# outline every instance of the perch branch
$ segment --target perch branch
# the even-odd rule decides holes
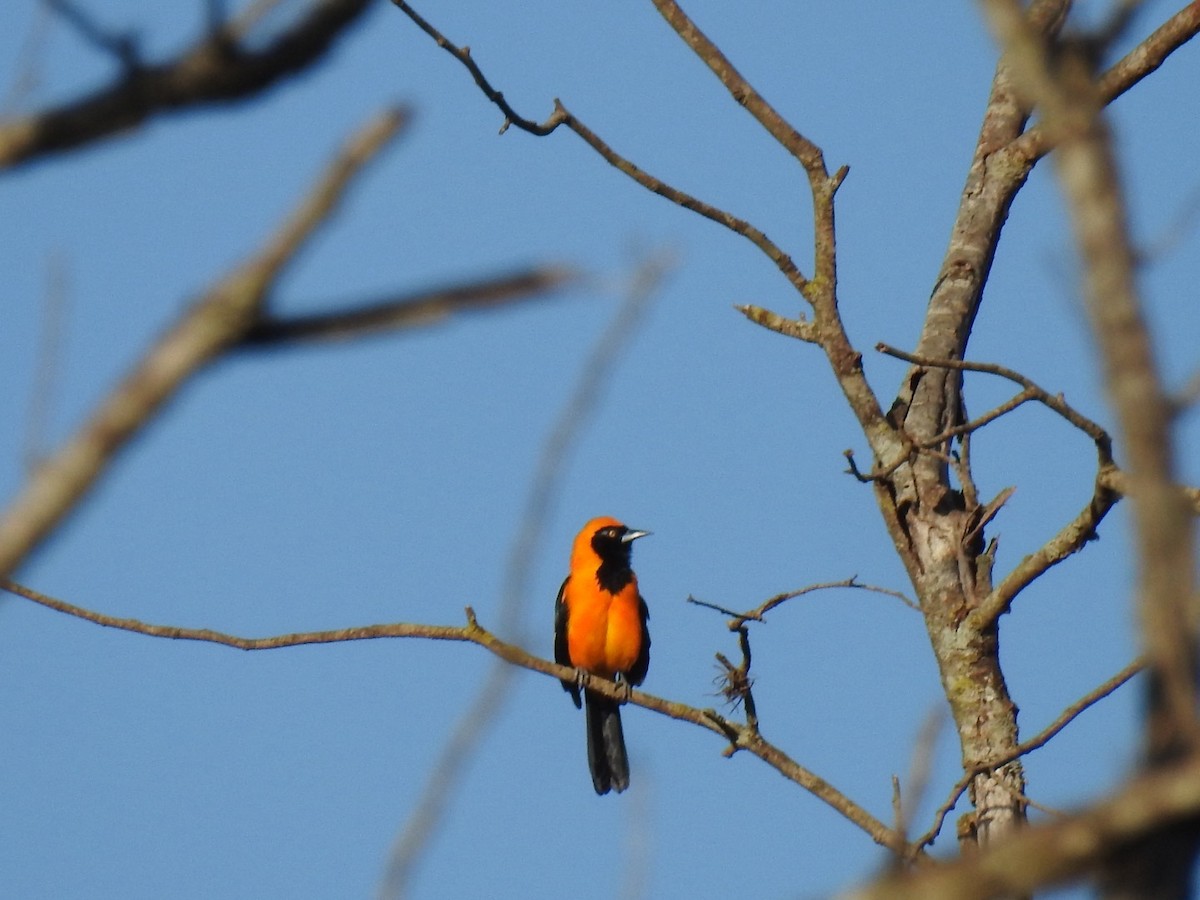
[[[710,709],[703,709],[660,698],[586,672],[545,660],[501,639],[479,625],[473,609],[466,607],[466,626],[442,626],[405,623],[384,624],[257,638],[247,638],[212,630],[156,625],[102,614],[41,593],[10,580],[0,578],[0,588],[58,612],[99,625],[151,637],[212,643],[247,651],[387,638],[411,638],[463,642],[478,645],[510,664],[546,675],[557,681],[576,681],[589,691],[701,727],[727,740],[733,750],[744,750],[761,759],[783,775],[838,811],[880,844],[899,854],[920,855],[920,851],[904,842],[895,831],[817,775],[808,770],[748,726],[725,717]]]

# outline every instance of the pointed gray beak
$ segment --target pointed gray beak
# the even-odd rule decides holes
[[[633,529],[625,531],[627,532],[621,537],[621,542],[628,543],[642,537],[651,535],[652,532],[641,530],[631,530]]]

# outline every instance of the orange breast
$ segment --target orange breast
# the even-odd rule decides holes
[[[633,581],[616,595],[590,585],[579,588],[573,581],[568,586],[566,599],[568,607],[567,640],[572,665],[609,679],[632,668],[641,650],[642,625],[640,619],[637,582]]]

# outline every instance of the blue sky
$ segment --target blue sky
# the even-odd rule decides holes
[[[57,380],[42,447],[62,441],[188,302],[266,239],[347,134],[389,102],[413,106],[412,129],[360,179],[339,215],[280,284],[274,307],[298,313],[544,263],[577,265],[592,277],[551,300],[361,342],[240,355],[203,372],[125,453],[64,528],[18,574],[32,588],[114,615],[254,636],[395,621],[459,624],[469,603],[485,626],[496,622],[504,571],[539,452],[640,259],[670,252],[678,261],[623,355],[569,462],[531,570],[519,641],[548,657],[553,603],[575,530],[592,515],[611,514],[655,534],[636,546],[635,565],[652,612],[653,656],[646,691],[699,706],[715,705],[713,653],[737,651],[719,615],[685,604],[689,595],[739,609],[809,583],[847,578],[908,590],[868,491],[843,473],[843,449],[865,447],[818,351],[747,324],[731,305],[750,302],[794,314],[799,298],[748,243],[637,188],[571,135],[496,134],[502,120],[457,64],[385,3],[344,39],[327,65],[255,103],[158,120],[133,134],[3,176],[0,191],[5,352],[0,359],[0,496],[19,488],[49,271],[57,259],[67,283]],[[0,894],[27,897],[370,897],[429,769],[493,661],[476,647],[390,640],[253,653],[118,634],[6,597],[0,613]],[[624,796],[595,797],[587,774],[582,719],[553,680],[522,672],[427,856],[412,896],[613,897],[633,875],[648,896],[814,896],[870,875],[885,858],[862,832],[752,758],[725,759],[715,736],[632,707],[624,716],[635,784]],[[770,101],[850,174],[838,197],[842,315],[885,404],[895,394],[904,366],[869,351],[877,340],[912,347],[946,242],[994,65],[995,48],[970,3],[915,12],[901,4],[764,1],[753,8],[691,3],[688,11]],[[421,8],[450,38],[464,44],[522,114],[544,119],[555,98],[648,171],[756,223],[810,271],[811,213],[804,173],[732,100],[647,4],[527,2],[514,9],[464,0]],[[891,774],[907,778],[921,722],[944,705],[919,615],[888,596],[829,590],[784,605],[753,631],[756,692],[763,734],[880,817],[890,818]],[[1141,282],[1169,384],[1180,387],[1198,366],[1196,197],[1200,196],[1200,55],[1189,46],[1112,109],[1139,242],[1175,241],[1146,264]],[[1017,369],[1109,424],[1074,276],[1076,264],[1049,165],[1040,165],[1014,205],[968,356]],[[1097,543],[1028,590],[1002,625],[1003,658],[1026,736],[1135,656],[1126,515],[1118,508]],[[1026,408],[978,436],[973,454],[982,490],[1018,489],[995,523],[1001,572],[1046,540],[1087,500],[1093,475],[1091,446],[1045,410]],[[1066,808],[1115,783],[1136,758],[1136,689],[1125,688],[1026,761],[1032,798]],[[112,65],[58,24],[46,40],[34,105],[68,97],[114,74]],[[155,3],[107,2],[101,21],[137,30],[151,56],[177,50],[200,21]],[[0,38],[1,79],[11,84],[36,4],[15,0]],[[922,829],[959,774],[947,726],[915,828]],[[981,375],[968,379],[968,405],[978,413],[1012,392]],[[1179,430],[1184,476],[1200,482],[1195,414]],[[1142,34],[1175,8],[1150,1],[1137,29]],[[952,821],[936,849],[952,848]]]

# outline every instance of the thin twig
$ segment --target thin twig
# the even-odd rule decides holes
[[[817,591],[833,589],[858,589],[894,597],[912,609],[919,610],[919,605],[899,591],[859,582],[856,574],[839,581],[812,584],[799,589],[774,595],[752,610],[739,613],[714,604],[691,597],[686,598],[687,603],[716,611],[731,617],[731,621],[728,626],[731,631],[736,631],[749,621],[765,622],[765,614],[787,601]]]
[[[113,33],[103,27],[86,12],[68,0],[43,0],[44,4],[75,30],[84,41],[100,51],[113,57],[127,68],[138,64],[137,44],[132,32]]]
[[[684,41],[718,78],[736,102],[743,106],[775,140],[799,161],[806,170],[818,177],[825,175],[825,166],[821,149],[791,125],[741,74],[715,43],[702,32],[674,0],[652,0],[658,11]]]
[[[944,723],[945,713],[941,708],[936,708],[926,715],[918,732],[908,772],[908,799],[905,803],[901,794],[899,777],[893,774],[893,812],[896,830],[907,839],[913,815],[920,805],[928,789],[939,736]]]
[[[1000,767],[1044,746],[1084,711],[1110,695],[1146,668],[1143,660],[1136,660],[1109,679],[1084,695],[1064,709],[1057,718],[1036,735],[1002,756],[971,768],[954,785],[948,798],[936,811],[933,824],[927,832],[915,841],[918,846],[931,846],[939,834],[945,819],[976,776]]]
[[[755,305],[737,305],[733,307],[740,312],[752,322],[772,331],[810,343],[820,343],[820,338],[813,323],[802,318],[788,319],[774,312]]]

